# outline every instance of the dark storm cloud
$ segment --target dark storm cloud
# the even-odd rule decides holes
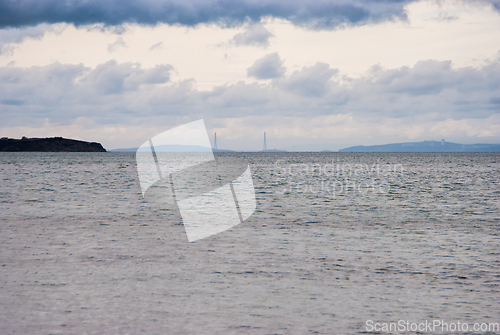
[[[269,79],[281,77],[286,73],[286,69],[283,65],[283,61],[279,57],[278,53],[272,53],[267,55],[260,59],[256,60],[252,66],[247,69],[247,73],[249,77],[254,77],[258,79]]]
[[[101,23],[108,25],[119,25],[125,23],[135,23],[153,25],[158,23],[177,24],[192,26],[202,23],[217,23],[227,25],[239,25],[248,21],[259,22],[261,18],[270,16],[289,20],[295,24],[315,28],[333,28],[342,24],[358,24],[395,18],[405,18],[404,6],[414,0],[366,0],[346,1],[338,0],[305,2],[301,0],[267,0],[261,1],[239,0],[215,0],[209,1],[203,0],[167,1],[147,0],[143,1],[135,0],[112,0],[108,1],[92,0],[73,0],[69,1],[53,0],[5,0],[0,2],[0,28],[11,27],[33,26],[43,23],[57,23],[64,22],[82,25]]]

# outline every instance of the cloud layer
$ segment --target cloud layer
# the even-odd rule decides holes
[[[415,66],[392,69],[385,69],[375,66],[364,76],[355,79],[344,76],[324,62],[294,72],[288,76],[282,74],[267,84],[241,82],[216,87],[212,90],[202,91],[194,89],[190,80],[172,82],[170,75],[173,69],[172,65],[160,65],[150,69],[144,69],[138,64],[109,61],[92,69],[79,65],[71,65],[55,63],[47,66],[26,68],[8,67],[0,68],[0,106],[3,127],[10,127],[30,125],[39,126],[48,120],[54,124],[69,124],[82,117],[92,118],[97,124],[153,124],[170,117],[195,118],[199,117],[228,118],[257,117],[268,115],[295,117],[348,114],[368,118],[387,117],[407,120],[413,122],[425,116],[425,120],[435,122],[451,119],[485,119],[500,112],[500,62],[495,61],[481,68],[462,68],[454,69],[448,61],[419,61]],[[279,54],[270,54],[263,59],[279,60]]]
[[[0,2],[0,28],[10,27],[33,26],[42,23],[57,23],[64,22],[79,25],[102,23],[109,25],[119,25],[125,23],[135,23],[153,25],[158,23],[177,24],[191,26],[203,23],[217,23],[227,25],[239,25],[248,21],[259,22],[264,17],[271,17],[287,19],[297,25],[308,26],[315,28],[331,28],[343,24],[359,24],[396,18],[406,18],[404,6],[413,0],[364,0],[346,1],[342,0],[305,2],[301,0],[266,0],[262,1],[238,0],[217,0],[207,1],[197,0],[175,1],[137,0],[117,1],[78,0],[72,1],[48,0],[27,0],[17,1],[7,0]]]

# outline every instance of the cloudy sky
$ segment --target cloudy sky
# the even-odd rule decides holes
[[[267,131],[268,147],[301,150],[337,150],[347,146],[444,139],[462,143],[500,143],[500,1],[337,0],[308,2],[295,0],[182,0],[111,1],[5,0],[0,2],[0,135],[17,138],[59,136],[100,142],[108,149],[136,147],[149,138],[176,125],[204,118],[211,138],[217,131],[218,147],[236,150],[262,150],[263,131]]]

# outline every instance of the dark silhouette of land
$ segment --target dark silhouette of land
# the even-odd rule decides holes
[[[100,143],[92,142],[88,142],[70,139],[66,139],[61,137],[45,138],[28,138],[24,137],[21,139],[0,138],[0,151],[7,152],[107,152]]]

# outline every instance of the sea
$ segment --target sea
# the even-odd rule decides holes
[[[496,153],[217,153],[218,158],[247,160],[250,164],[256,199],[256,210],[247,220],[221,233],[193,242],[188,242],[179,211],[146,201],[141,191],[134,153],[0,153],[0,334],[7,334],[426,334],[499,334],[500,330],[491,328],[500,322],[500,155]]]

